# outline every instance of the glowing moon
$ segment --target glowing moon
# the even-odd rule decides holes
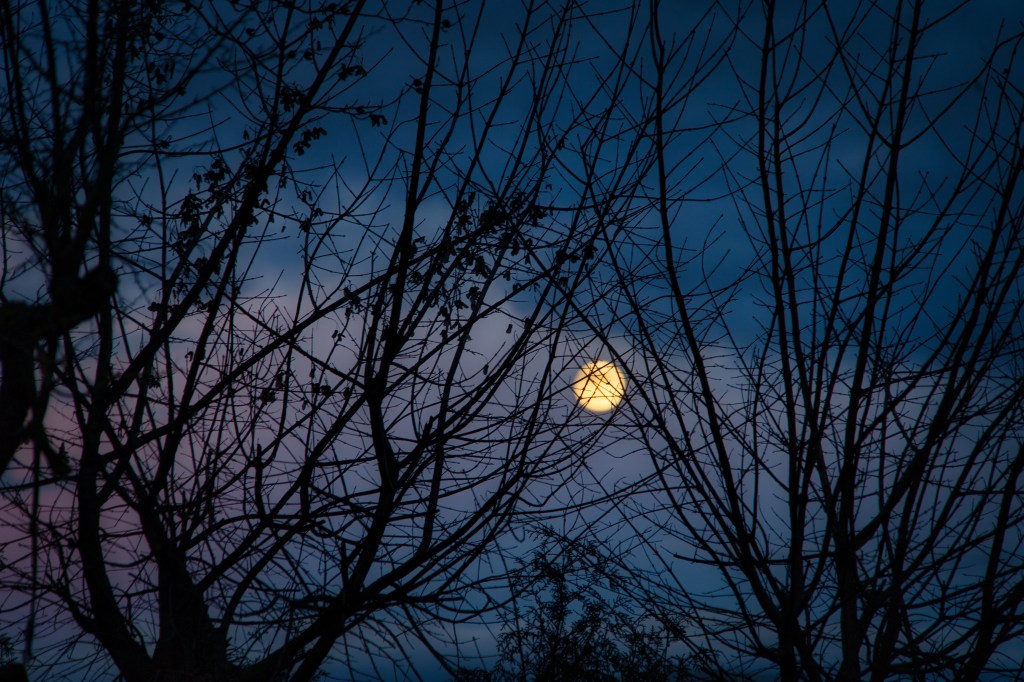
[[[625,386],[625,380],[623,374],[613,363],[601,360],[585,364],[578,372],[572,385],[573,390],[581,406],[591,412],[602,413],[612,410],[621,400],[624,394]]]

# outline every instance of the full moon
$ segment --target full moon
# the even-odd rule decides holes
[[[624,376],[613,363],[601,360],[585,364],[578,372],[572,385],[573,390],[581,406],[591,412],[602,413],[612,410],[621,400],[624,394],[625,384]]]

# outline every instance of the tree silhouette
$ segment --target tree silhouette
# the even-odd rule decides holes
[[[544,541],[513,579],[515,598],[502,612],[498,662],[488,670],[464,667],[455,670],[455,682],[556,682],[613,681],[677,682],[702,678],[699,653],[686,658],[678,652],[669,653],[673,643],[681,643],[689,614],[648,609],[638,596],[644,592],[632,570],[623,570],[591,544],[557,536],[547,530]]]
[[[565,393],[575,367],[565,286],[570,268],[592,260],[604,197],[636,194],[640,175],[609,175],[603,149],[624,133],[612,114],[628,84],[632,32],[574,3],[535,3],[516,9],[516,24],[499,8],[442,2],[93,2],[3,2],[0,29],[5,79],[0,102],[4,276],[0,304],[3,375],[2,616],[31,672],[50,678],[310,680],[330,666],[356,676],[362,662],[404,657],[402,649],[492,606],[487,587],[501,583],[500,540],[529,523],[563,513],[564,491],[579,505],[596,496],[571,487],[601,432],[577,429]]]
[[[627,261],[616,271],[628,317],[625,347],[643,350],[620,361],[631,370],[633,420],[660,479],[650,496],[637,494],[630,509],[658,529],[645,532],[651,552],[682,576],[695,570],[705,577],[701,590],[677,577],[675,598],[698,609],[711,649],[732,666],[783,680],[1018,679],[1024,630],[1024,498],[1019,494],[1024,455],[1024,314],[1024,208],[1019,180],[1022,166],[1021,16],[985,27],[993,38],[980,53],[952,39],[980,8],[976,3],[896,2],[888,5],[766,2],[747,5],[732,16],[743,39],[726,69],[735,99],[722,98],[711,133],[684,126],[694,114],[680,88],[688,73],[675,37],[653,24],[647,106],[651,154],[658,158],[651,191],[660,202],[645,232],[622,233],[616,243],[645,253],[643,279]],[[708,202],[721,210],[721,228],[706,220]],[[706,181],[709,156],[720,179]]]
[[[414,646],[442,657],[460,642],[459,628],[524,595],[513,565],[538,547],[529,532],[543,524],[617,562],[622,602],[689,616],[675,637],[711,677],[799,680],[1014,679],[1024,673],[1024,495],[1024,337],[1023,66],[1019,9],[945,0],[844,3],[735,0],[707,3],[529,0],[521,4],[362,0],[339,2],[0,1],[0,256],[0,623],[31,679],[218,680],[415,677]],[[534,602],[539,631],[520,630],[523,675],[570,676],[536,667],[580,659],[576,675],[624,675],[633,634],[611,594],[588,598],[568,581],[586,552],[547,563],[554,600]],[[588,413],[573,400],[572,379],[587,362],[612,363],[625,378],[623,401]]]

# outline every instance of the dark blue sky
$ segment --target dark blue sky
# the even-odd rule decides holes
[[[746,437],[780,416],[768,409],[755,424],[743,419],[754,381],[744,372],[758,356],[777,361],[781,351],[768,340],[772,319],[756,117],[765,16],[760,2],[661,2],[658,25],[666,51],[664,139],[655,140],[655,76],[648,3],[593,0],[575,6],[569,33],[553,34],[559,8],[545,7],[528,17],[520,2],[468,2],[446,10],[425,136],[430,172],[412,217],[418,242],[433,246],[452,222],[455,203],[465,201],[477,222],[497,200],[536,194],[537,213],[508,280],[491,277],[480,297],[495,310],[476,324],[457,369],[461,382],[454,400],[470,400],[520,336],[533,338],[534,348],[496,388],[479,420],[502,423],[476,442],[472,423],[459,443],[469,462],[516,453],[530,408],[550,425],[527,449],[577,469],[566,487],[543,481],[523,495],[542,512],[591,501],[607,492],[652,479],[652,467],[689,433],[706,438],[694,365],[670,283],[677,278],[706,348],[715,398],[735,427],[729,438],[737,470],[749,466]],[[263,215],[249,233],[265,239],[242,253],[251,260],[242,296],[272,294],[252,304],[251,318],[285,324],[364,286],[392,255],[408,211],[407,191],[431,27],[428,3],[370,3],[351,75],[325,94],[316,140],[289,159],[289,173],[270,193],[275,216]],[[908,113],[910,143],[902,155],[894,258],[922,238],[931,240],[925,261],[903,278],[884,315],[910,369],[935,353],[933,341],[951,323],[955,303],[969,295],[970,255],[998,209],[986,180],[957,195],[948,189],[974,155],[999,159],[999,145],[983,146],[985,136],[1014,145],[1019,120],[998,95],[1024,85],[1021,59],[977,78],[988,55],[1009,64],[1017,45],[997,42],[1024,30],[1024,3],[1009,0],[927,1],[921,21],[940,21],[919,45],[912,86],[926,92]],[[823,3],[809,12],[796,0],[778,2],[774,92],[787,91],[779,125],[793,133],[782,155],[784,194],[806,287],[797,294],[800,309],[818,310],[816,283],[833,281],[849,234],[866,253],[881,217],[885,152],[865,153],[873,139],[865,124],[880,91],[894,12],[910,3]],[[143,145],[149,133],[189,152],[165,160],[160,177],[149,163],[124,176],[116,199],[179,208],[218,147],[232,167],[257,131],[264,81],[225,67],[244,50],[216,55],[187,92],[203,103],[167,129],[143,131],[126,142]],[[544,519],[571,536],[592,532],[624,552],[635,568],[664,578],[660,596],[689,592],[730,607],[736,604],[719,571],[682,560],[694,550],[683,523],[657,486],[648,486],[620,507],[587,506]],[[293,370],[344,389],[369,333],[365,316],[356,308],[350,317],[340,311],[305,330]],[[596,358],[615,360],[627,373],[627,400],[611,414],[586,414],[574,403],[569,386],[580,364]],[[441,402],[438,387],[411,382],[394,392],[388,405],[392,439],[413,444]],[[404,616],[395,609],[366,638],[374,654],[412,659],[414,671],[398,668],[395,679],[444,679],[424,648],[402,633],[403,651],[387,640]],[[762,515],[765,544],[773,553],[785,551],[784,486],[764,473],[759,488],[745,500]],[[160,278],[144,272],[123,285],[118,295],[140,314],[125,317],[128,340],[145,332],[151,305],[162,297]],[[455,628],[425,623],[458,640],[463,654],[494,651],[494,630],[475,623]],[[365,680],[393,674],[387,663],[375,670],[354,636],[337,649]],[[199,322],[183,325],[167,364],[191,362]],[[442,342],[443,313],[438,306],[411,337],[428,348]],[[524,557],[538,542],[519,529],[502,540],[506,561]],[[338,456],[372,447],[359,423],[335,445]],[[455,494],[446,510],[456,519],[495,483]],[[851,202],[862,188],[870,198],[855,230],[847,230]],[[668,269],[659,207],[664,198],[676,267]],[[853,307],[870,274],[853,268],[846,283]],[[314,72],[301,61],[285,78],[301,91]],[[31,297],[39,282],[29,274],[16,280],[9,294]],[[373,487],[357,466],[339,485]],[[441,372],[453,355],[441,353],[422,373]],[[990,379],[993,391],[1021,376],[1009,371]],[[508,244],[497,240],[480,256],[485,265]],[[664,196],[656,174],[659,155],[668,169]],[[334,661],[326,672],[346,680],[346,666]],[[538,286],[518,290],[515,283],[536,274]],[[697,445],[701,465],[710,462],[710,446]],[[526,19],[532,22],[520,52],[516,46]],[[136,227],[131,214],[119,225],[126,235]],[[331,574],[313,563],[302,567],[316,576]],[[849,35],[837,62],[834,41]],[[820,316],[806,327],[810,336],[822,328]],[[251,49],[261,45],[262,34],[253,26]],[[534,314],[541,322],[527,333],[525,320]],[[194,46],[199,61],[214,44]],[[966,447],[968,428],[952,449]]]

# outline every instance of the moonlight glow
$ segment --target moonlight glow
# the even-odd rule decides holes
[[[572,386],[573,390],[581,406],[592,412],[600,413],[612,410],[621,400],[624,394],[625,384],[624,376],[613,363],[605,361],[589,362],[578,371]]]

